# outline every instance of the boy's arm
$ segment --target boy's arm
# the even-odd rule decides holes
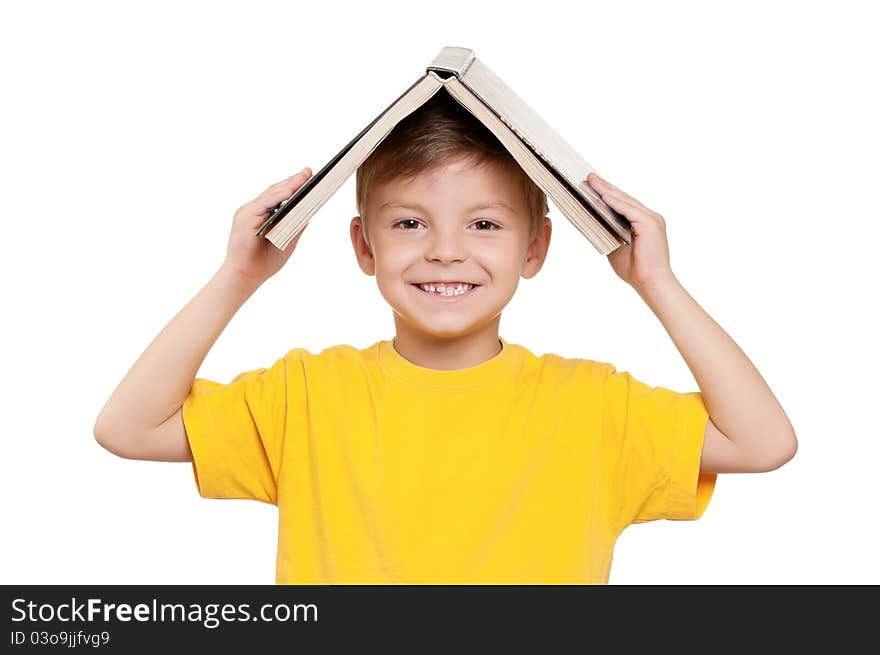
[[[197,372],[208,352],[236,312],[261,284],[283,267],[294,251],[305,229],[301,230],[284,251],[280,251],[266,239],[253,236],[271,208],[292,195],[312,174],[307,166],[303,171],[269,187],[252,201],[239,208],[235,213],[225,260],[220,268],[206,285],[172,320],[153,341],[132,367],[112,394],[97,418],[93,435],[103,447],[124,458],[163,461],[193,461],[182,416],[182,407],[191,390]]]
[[[696,379],[709,415],[704,440],[700,470],[705,473],[762,472],[778,468],[795,456],[797,445],[794,430],[784,411],[761,375],[745,354],[732,339],[700,306],[674,277],[650,286],[637,288],[638,293],[662,323]]]
[[[135,363],[109,398],[95,423],[94,434],[98,442],[113,453],[125,458],[164,461],[191,461],[192,457],[182,419],[182,406],[189,393],[198,370],[210,349],[236,312],[254,292],[258,285],[226,267],[221,267],[204,287],[165,327]]]
[[[760,374],[745,354],[730,337],[695,301],[673,275],[670,265],[664,218],[592,172],[587,180],[610,206],[627,217],[633,225],[634,238],[631,244],[620,247],[607,256],[616,274],[634,288],[662,323],[696,379],[709,415],[704,440],[700,470],[705,473],[758,472],[773,470],[790,460],[797,450],[797,441],[793,427],[779,403]]]

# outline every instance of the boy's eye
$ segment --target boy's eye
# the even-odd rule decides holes
[[[404,219],[394,224],[394,227],[405,224],[411,224],[415,223],[416,225],[420,224],[414,219]]]
[[[499,225],[487,219],[480,219],[473,225],[485,225],[490,226],[483,229],[478,229],[478,231],[491,231],[495,229],[500,229]],[[393,227],[408,225],[413,225],[417,226],[421,224],[416,219],[408,218],[396,222]],[[408,229],[407,226],[401,229]]]
[[[481,224],[485,224],[491,226],[495,226],[490,228],[486,228],[486,230],[479,230],[482,231],[491,231],[494,229],[500,229],[499,225],[487,219],[481,219],[474,225]]]

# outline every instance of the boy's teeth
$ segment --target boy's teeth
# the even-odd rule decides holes
[[[435,293],[448,296],[460,295],[470,290],[474,286],[470,284],[462,284],[446,286],[447,285],[419,284],[418,286],[423,290],[430,293]]]

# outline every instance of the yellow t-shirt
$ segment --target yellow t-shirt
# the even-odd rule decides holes
[[[270,367],[242,373],[226,384],[197,378],[182,413],[194,458],[193,471],[200,496],[208,498],[251,499],[277,505],[279,512],[276,584],[607,584],[616,537],[630,524],[659,519],[699,519],[713,494],[716,475],[698,473],[707,413],[701,395],[651,387],[606,363],[547,354],[539,357],[501,337],[502,352],[472,368],[447,371],[422,368],[403,358],[388,339],[361,350],[349,345],[332,346],[315,355],[302,348],[292,350]]]

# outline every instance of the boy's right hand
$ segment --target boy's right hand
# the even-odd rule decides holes
[[[311,169],[307,167],[295,175],[271,186],[253,200],[239,208],[235,213],[226,256],[222,266],[237,273],[247,281],[259,286],[282,268],[293,252],[308,223],[282,252],[263,236],[255,238],[255,233],[274,207],[294,194],[297,189],[312,175]]]

